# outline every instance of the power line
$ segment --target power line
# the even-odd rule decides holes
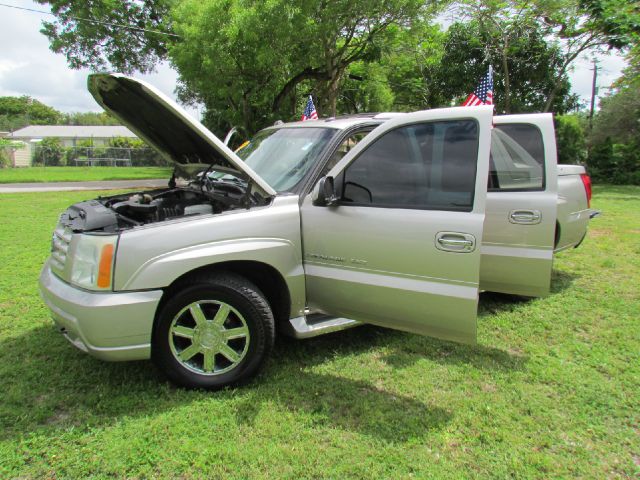
[[[133,30],[180,38],[177,34],[155,30],[148,29],[132,26],[113,23],[99,20],[77,17],[68,17],[68,19],[80,22],[86,22]],[[0,6],[10,8],[41,14],[56,16],[56,15],[50,12],[12,5],[0,3]]]

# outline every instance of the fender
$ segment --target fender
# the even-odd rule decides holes
[[[264,263],[276,269],[285,280],[289,288],[292,299],[298,297],[297,293],[301,289],[297,284],[303,282],[304,272],[301,263],[295,254],[296,248],[291,242],[285,239],[271,238],[239,238],[188,247],[151,258],[140,266],[123,286],[122,290],[140,290],[166,287],[181,276],[198,268],[223,262],[240,260]]]

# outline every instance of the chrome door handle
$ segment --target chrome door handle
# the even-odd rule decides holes
[[[473,245],[473,242],[469,240],[456,239],[444,238],[439,238],[438,241],[441,245],[452,246],[469,246]]]
[[[436,235],[436,248],[443,251],[462,253],[467,253],[472,252],[475,248],[475,237],[470,234],[454,232],[438,232]]]
[[[524,224],[531,225],[540,223],[542,216],[539,210],[512,210],[509,214],[509,222],[517,224]]]

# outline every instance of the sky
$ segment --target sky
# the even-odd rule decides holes
[[[42,20],[51,20],[55,17],[0,6],[0,79],[0,96],[17,96],[28,95],[63,112],[84,111],[97,111],[101,110],[86,89],[86,78],[89,70],[73,70],[68,67],[64,56],[50,51],[47,38],[39,32]],[[583,58],[576,61],[570,75],[573,91],[579,95],[585,104],[589,103],[591,93],[592,73],[591,58]],[[598,56],[601,69],[598,82],[600,95],[606,94],[606,89],[620,74],[625,65],[624,59],[618,54]],[[167,62],[159,65],[155,73],[143,75],[134,75],[148,81],[173,99],[177,81],[177,74]],[[31,1],[3,0],[2,3],[40,10],[47,10],[46,6],[39,5]],[[192,108],[186,108],[190,114],[197,118],[198,111]]]

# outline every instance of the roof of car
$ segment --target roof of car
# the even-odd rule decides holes
[[[385,122],[383,121],[405,114],[400,112],[385,112],[381,113],[366,113],[346,115],[336,117],[322,118],[314,120],[291,122],[279,122],[267,128],[308,128],[319,127],[339,129],[346,129],[354,126],[366,124],[377,124]]]

